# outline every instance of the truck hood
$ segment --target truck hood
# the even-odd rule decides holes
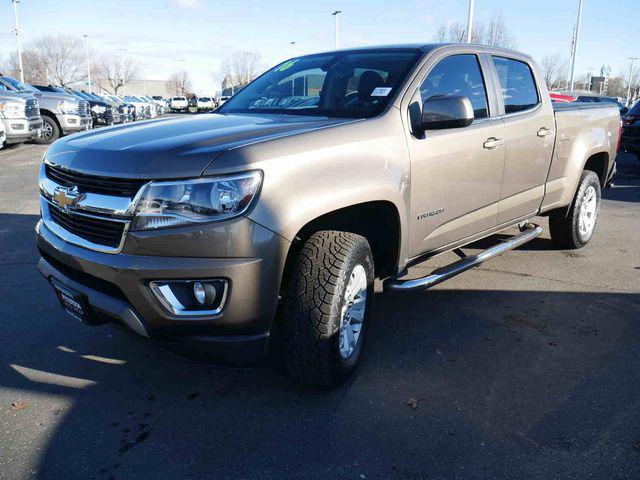
[[[33,92],[32,95],[36,97],[40,102],[42,99],[62,101],[63,100],[79,100],[70,94],[55,92],[41,92],[37,93]]]
[[[19,94],[15,92],[4,91],[0,93],[0,101],[9,101],[21,103],[25,104],[28,99],[35,98],[31,96]]]
[[[268,140],[297,133],[305,132],[353,121],[352,119],[329,119],[321,117],[309,117],[290,115],[248,115],[206,114],[185,118],[173,117],[93,130],[69,136],[57,141],[50,147],[45,156],[47,162],[60,165],[85,174],[126,178],[149,179],[168,179],[200,176],[209,164],[224,151],[251,143]]]

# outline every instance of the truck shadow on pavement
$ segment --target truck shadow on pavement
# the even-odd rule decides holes
[[[8,281],[0,292],[3,309],[0,385],[16,399],[29,398],[29,407],[3,416],[12,425],[4,431],[32,428],[30,439],[38,445],[37,478],[65,479],[114,478],[362,478],[558,478],[612,477],[639,471],[640,356],[640,294],[626,293],[436,289],[429,292],[400,295],[376,293],[363,365],[356,376],[340,389],[325,391],[295,385],[269,368],[226,370],[181,358],[131,337],[110,326],[89,328],[62,314],[52,291],[36,270],[32,233],[36,216],[4,215],[0,239],[6,248],[10,231],[19,258],[1,258]]]

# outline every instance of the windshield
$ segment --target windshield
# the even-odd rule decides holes
[[[383,49],[320,54],[291,59],[275,67],[230,98],[218,112],[223,113],[268,113],[363,118],[377,115],[386,107],[421,54],[419,49]]]
[[[17,91],[22,92],[39,92],[37,89],[29,85],[23,83],[16,79],[9,77],[2,77],[2,81]]]

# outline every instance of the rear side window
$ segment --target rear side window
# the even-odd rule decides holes
[[[422,102],[433,96],[450,95],[459,95],[468,97],[473,107],[475,119],[488,117],[488,106],[485,85],[477,56],[470,54],[448,56],[443,59],[428,74],[420,88]]]
[[[528,110],[536,106],[539,102],[539,98],[538,93],[531,69],[527,63],[512,59],[494,56],[493,60],[497,70],[504,102],[506,114]]]

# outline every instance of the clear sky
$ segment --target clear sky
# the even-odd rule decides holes
[[[80,36],[87,33],[96,52],[123,49],[142,63],[147,78],[164,79],[177,70],[188,70],[197,93],[212,93],[220,87],[215,75],[223,58],[234,50],[259,52],[265,65],[272,65],[288,57],[333,48],[333,10],[343,10],[340,20],[340,47],[383,44],[432,41],[437,27],[440,23],[455,21],[466,23],[468,0],[324,0],[312,1],[290,0],[125,0],[20,0],[19,11],[24,44],[41,34],[62,32]],[[640,0],[584,0],[583,20],[577,62],[577,75],[584,74],[592,66],[597,73],[602,65],[611,65],[613,75],[628,70],[628,56],[640,56]],[[497,11],[502,12],[519,49],[539,59],[546,53],[559,53],[568,56],[572,31],[577,12],[578,0],[557,0],[550,2],[535,0],[476,0],[476,19],[487,21]],[[13,27],[13,14],[10,0],[0,0],[0,63],[15,49],[15,37],[9,33]]]

